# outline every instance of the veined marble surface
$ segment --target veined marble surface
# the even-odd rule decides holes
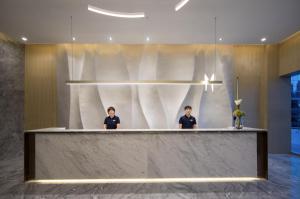
[[[104,134],[93,133],[85,134],[80,134],[66,132],[62,133],[37,133],[35,138],[36,142],[36,179],[75,179],[140,178],[176,178],[199,177],[257,177],[257,151],[256,132],[242,132],[238,133],[230,132],[221,132],[216,131],[201,131],[201,133],[176,132],[170,133],[143,133],[146,132],[124,134],[124,132],[116,131],[112,134],[108,133]]]

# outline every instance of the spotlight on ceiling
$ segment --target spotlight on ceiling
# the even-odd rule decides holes
[[[266,37],[262,37],[264,38],[261,38],[261,42],[265,42],[267,40]]]
[[[27,41],[29,40],[25,37],[21,37],[21,38],[23,41]]]
[[[129,18],[141,18],[145,17],[145,16],[144,12],[131,13],[121,12],[112,11],[99,8],[94,6],[88,5],[88,10],[96,13],[105,15],[114,17]]]
[[[176,4],[175,7],[175,11],[177,11],[181,9],[186,3],[188,3],[189,0],[182,0]]]

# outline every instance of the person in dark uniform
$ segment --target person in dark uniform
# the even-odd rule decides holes
[[[196,128],[197,125],[195,117],[194,118],[191,114],[192,108],[191,106],[186,106],[184,107],[185,115],[181,117],[180,116],[179,123],[179,128],[182,129],[191,129]]]
[[[120,121],[119,117],[115,115],[115,108],[111,106],[112,107],[108,107],[107,111],[108,115],[105,119],[104,122],[104,129],[118,129],[120,126]]]

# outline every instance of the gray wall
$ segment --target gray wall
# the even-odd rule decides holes
[[[268,139],[269,143],[269,152],[274,153],[290,153],[291,143],[291,85],[289,76],[278,76],[280,68],[279,67],[279,50],[280,50],[278,45],[270,45],[266,47],[267,56],[266,54],[266,59],[267,93],[267,101],[266,105],[267,111],[267,127],[269,131],[269,135]]]

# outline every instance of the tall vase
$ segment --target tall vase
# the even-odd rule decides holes
[[[235,128],[238,129],[242,129],[243,127],[242,122],[242,118],[240,117],[236,117],[235,122]]]

